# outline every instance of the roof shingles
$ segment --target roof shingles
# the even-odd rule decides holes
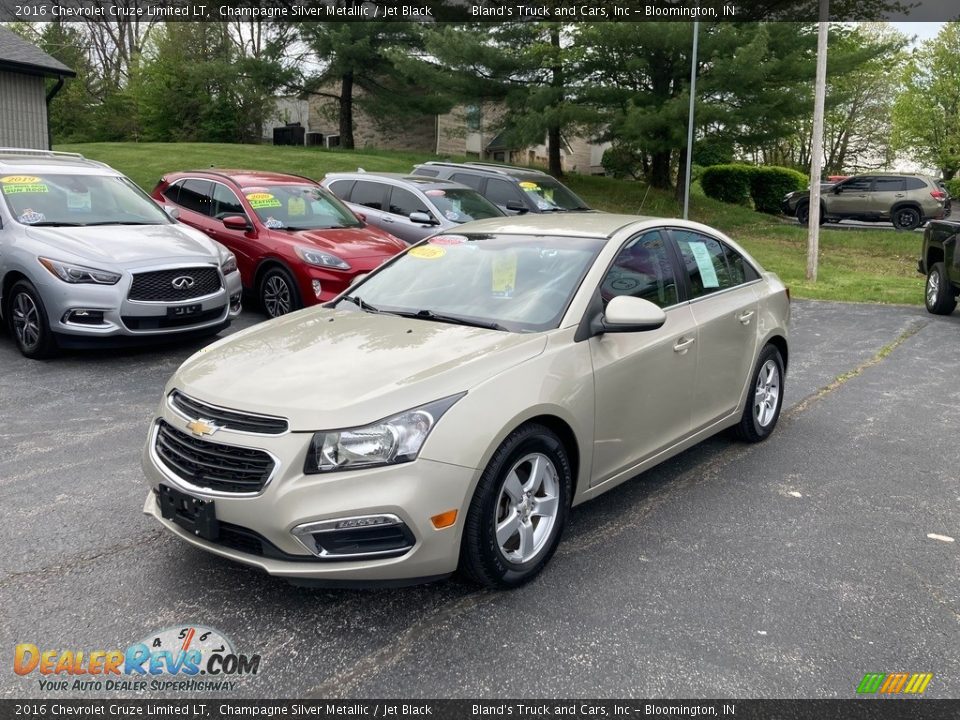
[[[0,26],[0,70],[36,74],[73,77],[77,74],[67,66],[46,53],[34,45],[3,26]]]

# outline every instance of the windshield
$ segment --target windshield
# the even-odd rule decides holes
[[[539,179],[535,181],[520,181],[519,186],[528,196],[540,211],[574,210],[590,210],[588,206],[570,190],[555,180],[551,179]]]
[[[452,222],[463,223],[475,220],[503,216],[503,212],[497,207],[474,190],[463,188],[425,190],[425,193],[444,217]]]
[[[362,223],[346,206],[330,193],[319,186],[307,184],[299,185],[286,184],[243,188],[243,192],[251,207],[265,226],[272,229],[305,230],[356,227],[361,227]]]
[[[445,321],[464,320],[463,324],[474,324],[517,332],[536,332],[556,328],[587,271],[606,240],[589,238],[465,234],[436,236],[412,248],[356,286],[335,306],[339,309],[406,314]]]
[[[0,193],[11,215],[21,224],[37,226],[142,225],[168,224],[172,221],[143,191],[126,178],[115,176],[61,174],[29,174],[0,176]]]

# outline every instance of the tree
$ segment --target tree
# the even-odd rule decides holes
[[[945,23],[936,38],[925,42],[914,52],[903,73],[901,92],[897,95],[893,108],[893,145],[896,150],[911,153],[913,161],[940,169],[944,179],[949,180],[960,170],[960,22]]]

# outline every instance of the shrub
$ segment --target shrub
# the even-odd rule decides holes
[[[757,169],[753,166],[741,164],[728,164],[724,165],[715,165],[705,168],[700,178],[700,182],[705,194],[711,198],[729,203],[746,204],[750,195],[752,173]]]
[[[784,167],[772,166],[754,167],[750,177],[750,193],[756,211],[772,214],[778,214],[781,210],[780,204],[784,196],[788,193],[803,189],[808,183],[808,178],[798,171]]]
[[[944,184],[952,197],[960,197],[960,178],[956,178],[949,180],[945,181]]]
[[[615,144],[604,151],[601,161],[602,166],[607,175],[619,179],[627,178],[638,179],[641,173],[641,155],[629,146],[621,144]]]

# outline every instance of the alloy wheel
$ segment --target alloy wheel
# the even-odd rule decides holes
[[[503,557],[512,564],[524,564],[538,555],[550,538],[559,512],[559,475],[553,462],[543,453],[534,453],[525,456],[516,462],[507,474],[496,505],[496,539]]]
[[[754,404],[754,410],[756,421],[760,427],[766,427],[775,419],[780,393],[780,378],[779,367],[773,359],[768,359],[760,370],[757,381]]]
[[[41,335],[39,310],[33,298],[25,292],[20,292],[14,297],[12,305],[13,324],[16,337],[19,343],[28,351],[33,350],[39,343]]]
[[[928,307],[933,307],[937,304],[937,300],[940,292],[940,278],[938,272],[931,272],[927,278],[926,297]]]
[[[263,300],[263,304],[269,316],[275,318],[290,312],[292,308],[291,291],[289,286],[282,276],[276,275],[272,275],[266,281],[264,285]]]

